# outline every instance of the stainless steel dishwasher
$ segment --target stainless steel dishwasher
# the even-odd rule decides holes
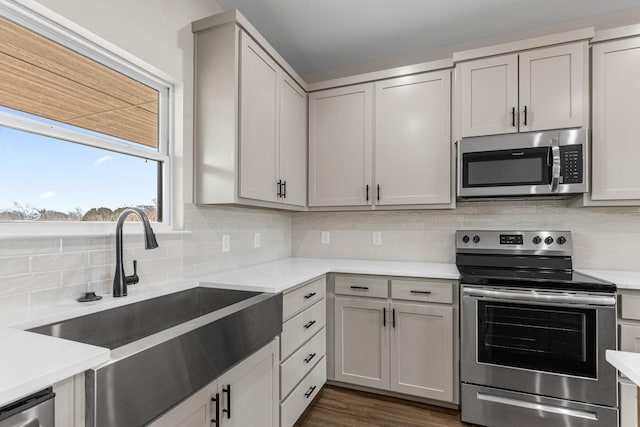
[[[0,409],[0,427],[55,427],[54,414],[54,394],[51,388],[48,388]]]

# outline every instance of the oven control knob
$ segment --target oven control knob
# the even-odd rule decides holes
[[[532,240],[533,243],[536,244],[540,244],[542,240],[540,236],[535,236]]]
[[[550,236],[549,236],[547,237],[546,237],[544,241],[545,243],[545,244],[549,245],[553,243],[554,239]]]
[[[468,243],[470,239],[468,235],[464,235],[462,238],[462,240],[464,243]]]
[[[473,238],[473,242],[475,243],[479,243],[480,239],[481,238],[477,235],[476,234]]]
[[[566,238],[564,236],[560,236],[557,240],[557,243],[560,245],[562,245],[566,243]]]

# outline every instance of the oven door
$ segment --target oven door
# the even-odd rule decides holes
[[[556,291],[486,287],[462,285],[462,381],[466,383],[531,393],[557,398],[610,406],[617,406],[616,370],[605,361],[605,349],[616,349],[615,296],[610,294],[571,293]]]

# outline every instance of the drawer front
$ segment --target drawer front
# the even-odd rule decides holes
[[[620,350],[630,352],[640,353],[640,326],[628,325],[620,325]]]
[[[308,284],[283,295],[283,319],[286,320],[306,308],[312,305],[326,296],[326,279],[323,277]]]
[[[313,369],[293,391],[286,400],[281,403],[281,427],[292,427],[300,416],[315,397],[326,381],[326,359],[322,358]]]
[[[281,338],[281,360],[284,360],[296,350],[305,342],[325,326],[326,320],[326,301],[323,299],[292,318],[284,323]]]
[[[416,280],[407,280],[393,279],[391,285],[391,290],[393,299],[440,303],[445,303],[449,304],[453,303],[453,294],[454,286],[452,282],[440,280],[428,280],[424,279]]]
[[[323,328],[309,341],[299,349],[288,359],[282,363],[280,372],[281,374],[281,393],[280,398],[282,399],[287,396],[297,383],[310,371],[317,361],[325,355],[326,351],[326,329]]]
[[[335,276],[335,295],[343,295],[360,296],[380,298],[388,298],[388,280],[380,278],[361,278],[357,277]]]
[[[635,295],[625,294],[621,296],[621,317],[625,319],[640,320],[640,295]]]

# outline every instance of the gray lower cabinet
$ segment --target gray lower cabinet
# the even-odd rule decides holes
[[[391,374],[390,387],[392,391],[444,401],[452,401],[454,391],[453,308],[449,306],[439,306],[422,304],[392,303],[391,308],[395,321],[394,325],[391,330],[390,351]]]
[[[217,379],[151,423],[149,427],[209,427],[213,425],[221,427],[241,427],[252,426],[279,427],[279,419],[278,397],[279,391],[279,346],[278,339],[275,340],[232,368]]]
[[[334,380],[341,382],[447,402],[454,402],[455,369],[457,365],[454,341],[455,330],[453,296],[453,281],[413,280],[375,278],[363,286],[361,278],[347,276],[336,276],[334,307]]]
[[[286,292],[283,296],[283,327],[281,337],[280,366],[280,427],[292,427],[300,416],[317,395],[326,381],[326,280],[324,276],[302,284]],[[245,424],[251,426],[260,424]]]
[[[640,353],[640,293],[636,290],[619,290],[619,317],[618,319],[619,331],[618,337],[619,341],[619,350],[629,352]],[[636,427],[638,424],[638,401],[637,397],[638,393],[636,385],[627,378],[623,374],[619,373],[618,384],[619,382],[619,405],[620,427]]]
[[[390,325],[385,319],[389,313],[389,303],[385,300],[370,300],[362,298],[346,298],[336,296],[335,301],[335,380],[348,383],[381,389],[388,389],[390,384],[389,341],[389,329]]]

